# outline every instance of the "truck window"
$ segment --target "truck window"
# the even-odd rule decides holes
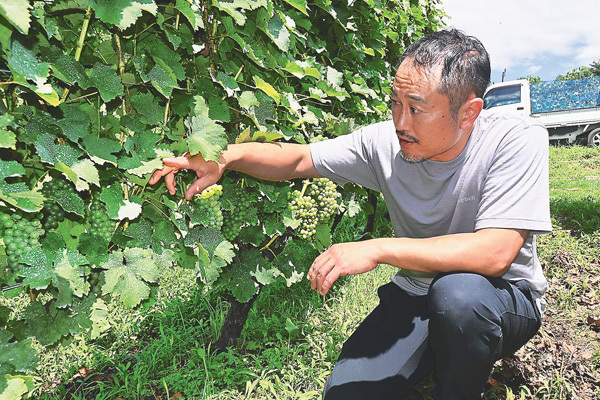
[[[521,85],[513,85],[515,86],[510,86],[494,89],[487,93],[484,99],[484,109],[488,109],[493,107],[506,105],[520,103],[521,101]]]

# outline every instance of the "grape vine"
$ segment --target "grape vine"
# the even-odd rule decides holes
[[[90,339],[110,334],[104,299],[114,298],[130,307],[151,303],[161,269],[177,265],[195,269],[202,284],[223,289],[240,302],[249,302],[263,286],[282,279],[289,285],[299,282],[311,261],[331,240],[332,216],[351,202],[364,204],[365,196],[358,192],[340,197],[334,183],[320,179],[293,193],[302,182],[261,182],[229,170],[218,186],[211,187],[189,202],[169,194],[164,185],[147,185],[151,173],[162,166],[161,159],[188,152],[215,162],[229,143],[256,142],[308,143],[345,134],[354,128],[386,117],[391,71],[404,44],[441,26],[442,11],[430,6],[438,0],[333,3],[269,0],[192,2],[183,0],[105,1],[78,0],[30,1],[0,2],[0,310],[0,351],[10,351],[10,359],[0,357],[0,396],[18,399],[45,383],[33,379],[37,355],[31,340],[48,347],[80,334]],[[9,313],[13,298],[29,303],[26,313]]]

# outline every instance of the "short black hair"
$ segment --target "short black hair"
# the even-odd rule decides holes
[[[446,29],[425,36],[409,45],[399,59],[396,68],[406,59],[412,59],[415,64],[429,70],[439,66],[443,66],[441,79],[438,89],[439,93],[448,97],[453,118],[457,116],[458,111],[472,93],[482,99],[490,80],[491,70],[489,56],[481,42],[473,36],[469,36],[457,29]]]

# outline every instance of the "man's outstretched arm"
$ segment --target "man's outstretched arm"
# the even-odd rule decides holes
[[[163,168],[155,171],[150,180],[149,184],[155,184],[164,176],[166,186],[171,194],[175,194],[175,173],[180,169],[190,169],[195,171],[198,178],[186,191],[185,198],[190,199],[205,188],[217,182],[227,169],[239,171],[258,178],[266,180],[279,181],[297,178],[312,178],[321,176],[314,167],[309,146],[307,145],[283,143],[245,143],[230,145],[221,155],[218,162],[204,160],[200,154],[193,156],[186,155],[174,158],[163,158]]]

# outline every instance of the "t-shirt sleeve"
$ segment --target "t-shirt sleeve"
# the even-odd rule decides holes
[[[549,201],[548,157],[549,150],[548,134],[545,128],[539,124],[527,125],[523,124],[507,133],[499,145],[485,180],[475,224],[475,230],[487,228],[506,228],[530,230],[533,234],[547,233],[552,230]]]
[[[380,191],[380,186],[374,166],[374,145],[383,123],[378,123],[360,129],[352,133],[328,140],[310,144],[311,156],[316,170],[323,176],[328,178],[341,185],[350,182]]]

